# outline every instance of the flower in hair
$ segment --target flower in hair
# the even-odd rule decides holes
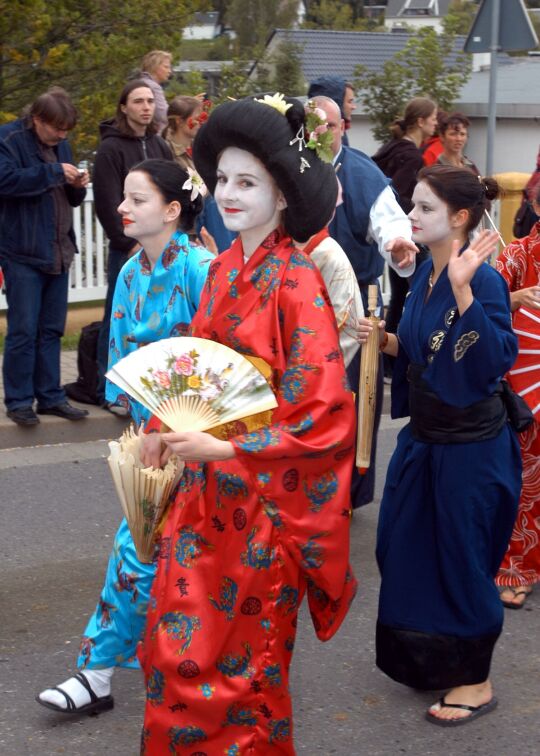
[[[292,107],[292,103],[287,103],[281,93],[276,93],[273,95],[265,95],[263,99],[255,99],[255,101],[269,106],[275,109],[283,115],[285,115],[288,109]]]
[[[332,143],[333,145],[333,137],[331,132],[328,127],[326,116],[323,110],[317,107],[313,101],[308,101],[306,108],[306,131],[309,136],[306,147],[315,151],[318,157],[325,162],[332,162],[333,158]]]
[[[183,190],[191,191],[190,201],[194,201],[199,194],[203,197],[205,197],[207,193],[207,188],[199,174],[189,167],[186,168],[189,178],[184,183],[182,187]]]

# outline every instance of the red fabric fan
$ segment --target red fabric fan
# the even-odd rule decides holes
[[[540,410],[540,311],[538,314],[524,308],[520,308],[513,314],[513,327],[518,339],[518,356],[513,368],[508,372],[508,378],[512,387],[527,403],[535,416]]]

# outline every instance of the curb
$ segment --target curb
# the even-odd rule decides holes
[[[125,418],[119,418],[107,411],[95,406],[79,404],[70,400],[70,404],[79,408],[88,410],[89,414],[86,418],[76,421],[70,421],[62,418],[49,415],[39,415],[40,423],[34,426],[26,427],[19,426],[8,418],[3,410],[0,411],[0,450],[19,448],[23,447],[94,441],[118,438],[129,423]]]

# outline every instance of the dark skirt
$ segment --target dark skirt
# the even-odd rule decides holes
[[[397,446],[389,466],[378,526],[377,558],[382,578],[377,629],[377,666],[396,681],[420,689],[440,689],[482,682],[488,678],[493,648],[502,628],[503,608],[493,581],[505,552],[514,524],[521,485],[521,465],[518,442],[507,423],[496,438],[465,444],[427,444],[412,440],[409,425],[400,432]]]

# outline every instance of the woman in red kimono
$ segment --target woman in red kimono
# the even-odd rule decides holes
[[[540,423],[538,413],[540,409],[535,392],[527,392],[522,395],[533,412],[536,421],[519,436],[523,466],[522,487],[517,518],[508,548],[496,578],[496,583],[501,588],[500,596],[505,607],[512,609],[521,609],[525,603],[534,586],[540,579]],[[508,245],[497,260],[496,266],[509,285],[515,331],[527,330],[533,333],[535,338],[540,338],[540,326],[538,320],[540,313],[540,220],[532,228],[529,235]],[[521,355],[522,345],[514,367],[507,377],[516,392],[523,391],[523,386],[517,384],[518,377],[530,375],[529,385],[538,382],[533,373],[523,373],[519,370],[526,366],[526,355]],[[540,185],[532,204],[535,213],[540,216]],[[516,318],[521,318],[521,324],[516,323]]]
[[[295,248],[291,238],[304,242],[330,220],[336,202],[337,184],[332,166],[321,161],[304,139],[304,109],[299,102],[275,96],[264,101],[246,100],[220,105],[201,128],[193,146],[196,167],[215,198],[227,227],[240,235],[230,249],[212,262],[197,314],[192,323],[192,334],[228,345],[265,367],[279,404],[257,431],[236,422],[217,438],[207,433],[164,434],[161,439],[188,464],[163,532],[157,570],[140,657],[146,678],[147,700],[141,752],[155,756],[166,754],[294,754],[288,675],[300,603],[306,591],[317,636],[326,641],[337,631],[355,594],[356,582],[348,566],[350,505],[349,490],[355,431],[354,402],[346,380],[334,314],[319,272],[306,255]],[[158,462],[157,433],[149,437],[148,459]]]

